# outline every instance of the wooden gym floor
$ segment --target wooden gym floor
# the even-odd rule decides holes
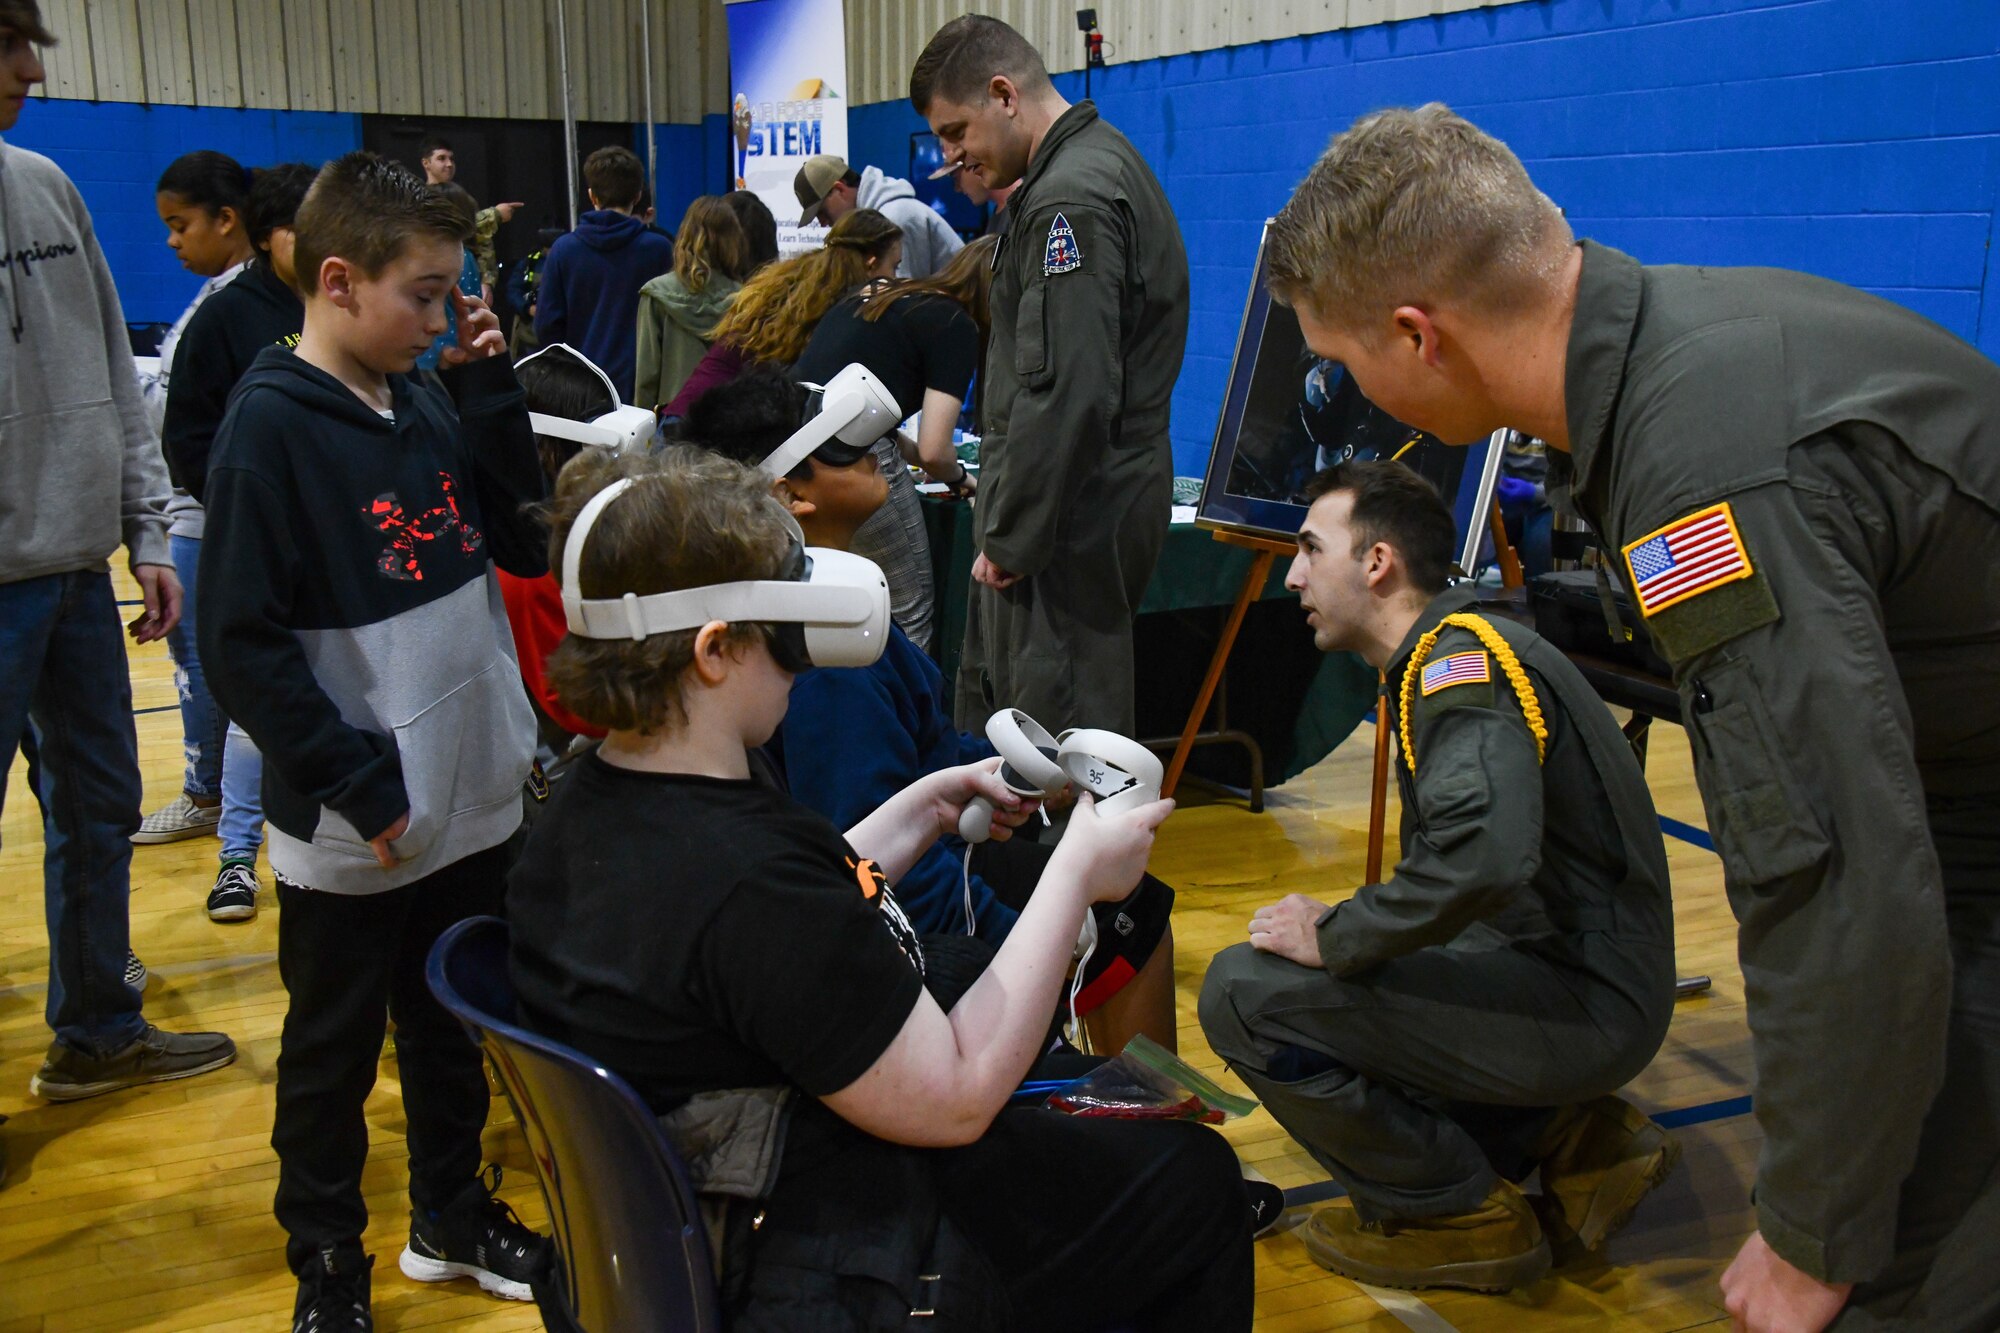
[[[0,1333],[53,1333],[57,1330],[272,1330],[288,1319],[294,1290],[270,1206],[277,1165],[268,1144],[278,1038],[286,1000],[275,969],[276,917],[266,866],[260,916],[251,924],[213,925],[202,910],[219,846],[213,838],[135,849],[131,911],[133,944],[153,973],[145,1013],[166,1028],[226,1030],[238,1042],[238,1062],[215,1074],[56,1107],[29,1096],[27,1083],[45,1052],[46,939],[41,890],[41,830],[17,760],[0,824],[0,1112],[9,1165],[0,1193]],[[1747,1201],[1761,1135],[1744,1109],[1751,1073],[1733,931],[1715,855],[1680,837],[1669,837],[1681,972],[1713,975],[1714,991],[1680,1004],[1663,1051],[1626,1094],[1649,1112],[1692,1111],[1682,1165],[1596,1263],[1562,1269],[1529,1289],[1503,1297],[1368,1290],[1318,1269],[1289,1233],[1258,1244],[1257,1329],[1262,1333],[1316,1333],[1321,1330],[1673,1330],[1725,1324],[1716,1281],[1754,1221]],[[1192,794],[1162,832],[1152,869],[1178,888],[1176,969],[1182,1054],[1236,1086],[1205,1047],[1194,1002],[1208,957],[1238,939],[1253,908],[1295,890],[1335,901],[1361,878],[1373,728],[1365,722],[1342,748],[1309,773],[1271,793],[1266,814]],[[534,1308],[484,1297],[468,1282],[427,1286],[404,1279],[395,1264],[407,1231],[402,1113],[394,1058],[385,1058],[368,1112],[374,1143],[365,1177],[378,1328],[538,1329]],[[182,770],[172,667],[163,644],[132,651],[134,696],[148,811],[172,799]],[[1325,1179],[1315,1164],[1261,1111],[1224,1129],[1244,1162],[1287,1189]],[[1657,726],[1649,771],[1660,812],[1697,840],[1704,821],[1680,730]],[[503,1099],[494,1100],[486,1153],[507,1170],[502,1192],[530,1225],[543,1226],[545,1208]]]

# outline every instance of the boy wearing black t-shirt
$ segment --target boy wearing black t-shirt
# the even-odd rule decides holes
[[[728,1199],[723,1292],[726,1315],[741,1327],[781,1315],[809,1326],[901,1327],[913,1309],[934,1309],[942,1328],[1095,1330],[1117,1323],[1221,1333],[1250,1327],[1252,1278],[1245,1194],[1228,1144],[1200,1125],[1080,1119],[1003,1105],[1037,1054],[1087,906],[1131,892],[1170,801],[1103,818],[1084,800],[1033,897],[996,957],[947,1015],[923,988],[924,951],[888,887],[979,794],[994,802],[999,838],[1030,814],[987,764],[942,770],[912,784],[843,836],[819,817],[752,779],[748,755],[782,720],[798,660],[773,626],[717,621],[636,641],[570,636],[550,659],[551,679],[568,708],[610,729],[542,815],[509,882],[513,975],[525,1022],[617,1069],[673,1128],[718,1099],[768,1107],[784,1122],[735,1188],[714,1186],[708,1153],[681,1139],[697,1179]],[[585,505],[622,481],[582,534],[573,596],[593,601],[784,576],[796,560],[796,531],[759,474],[715,456],[678,448],[661,460],[578,458],[558,482],[550,552],[562,552]],[[739,1168],[748,1145],[735,1135],[720,1148]]]
[[[217,698],[262,750],[269,848],[280,903],[279,968],[290,998],[278,1058],[274,1146],[281,1162],[275,1205],[299,1288],[294,1333],[372,1328],[361,1179],[369,1144],[363,1104],[373,1084],[387,1018],[392,1016],[408,1127],[412,1226],[399,1266],[417,1281],[473,1276],[486,1291],[524,1301],[547,1249],[478,1178],[488,1095],[478,1049],[426,988],[423,971],[430,944],[455,920],[496,911],[535,737],[491,564],[531,577],[544,569],[538,527],[521,513],[544,489],[531,426],[491,311],[456,291],[463,223],[449,202],[400,165],[358,152],[325,167],[297,212],[294,264],[306,309],[298,348],[266,347],[236,389],[214,445],[202,558],[200,648]],[[444,352],[443,390],[407,374],[444,327],[447,300],[457,308],[458,343]]]

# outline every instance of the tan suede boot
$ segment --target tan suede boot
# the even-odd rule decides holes
[[[1358,1282],[1393,1288],[1448,1287],[1499,1293],[1539,1280],[1551,1267],[1551,1250],[1529,1203],[1516,1187],[1502,1179],[1476,1210],[1461,1216],[1361,1221],[1350,1202],[1342,1201],[1316,1213],[1299,1233],[1310,1255],[1321,1266]]]
[[[1641,1199],[1665,1180],[1679,1159],[1680,1145],[1670,1134],[1630,1104],[1612,1095],[1562,1109],[1549,1132],[1540,1164],[1544,1206],[1537,1210],[1555,1241],[1571,1240],[1593,1252],[1628,1222]]]

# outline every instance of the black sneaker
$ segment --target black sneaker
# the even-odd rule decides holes
[[[133,950],[129,950],[123,974],[123,980],[126,985],[143,993],[147,987],[149,980],[149,971]]]
[[[1242,1182],[1249,1208],[1249,1226],[1253,1240],[1261,1239],[1276,1232],[1285,1220],[1285,1204],[1283,1192],[1279,1187],[1267,1181],[1246,1178]]]
[[[220,1033],[170,1033],[150,1025],[124,1049],[102,1057],[94,1057],[58,1042],[52,1043],[43,1065],[31,1081],[31,1093],[55,1102],[78,1100],[137,1085],[189,1077],[221,1068],[234,1060],[237,1052],[231,1039]]]
[[[374,1261],[373,1255],[360,1255],[357,1248],[329,1246],[322,1247],[301,1272],[292,1323],[292,1333],[373,1333],[370,1291],[370,1274]]]
[[[257,914],[258,883],[253,864],[241,861],[230,861],[222,864],[206,904],[209,919],[219,923],[252,920]]]
[[[530,1284],[549,1263],[550,1241],[525,1227],[507,1204],[493,1196],[501,1181],[501,1167],[491,1166],[491,1178],[476,1180],[444,1209],[434,1214],[413,1208],[410,1239],[398,1262],[402,1272],[413,1280],[431,1282],[472,1276],[485,1291],[514,1301],[534,1300]]]

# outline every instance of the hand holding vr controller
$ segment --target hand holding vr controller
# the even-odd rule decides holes
[[[1016,796],[1046,800],[1071,783],[1094,798],[1099,817],[1120,813],[1157,801],[1164,770],[1157,756],[1140,744],[1110,731],[1074,728],[1055,738],[1023,711],[1009,708],[995,713],[987,723],[987,736],[1001,755],[1000,779]],[[957,825],[960,836],[970,843],[984,842],[989,835],[995,807],[982,797],[975,797],[966,807]]]
[[[988,720],[987,735],[1001,755],[1000,779],[1010,793],[1025,800],[1045,801],[1073,782],[1079,793],[1078,805],[1055,855],[1065,860],[1099,853],[1100,834],[1119,841],[1101,879],[1092,878],[1092,902],[1115,901],[1129,893],[1145,869],[1155,830],[1174,807],[1158,795],[1163,772],[1158,756],[1132,740],[1107,730],[1071,729],[1056,738],[1019,709],[1001,709]],[[969,843],[984,842],[993,832],[996,807],[985,797],[973,796],[958,818],[958,833]],[[1086,961],[1097,943],[1096,918],[1087,914],[1075,950],[1075,958]],[[1136,812],[1135,820],[1118,818]]]

